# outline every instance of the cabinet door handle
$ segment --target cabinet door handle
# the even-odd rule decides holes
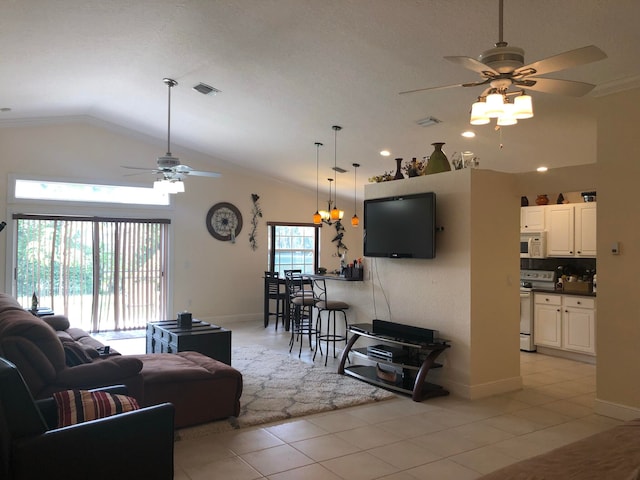
[[[575,302],[579,305],[582,303],[579,301]]]
[[[578,254],[581,254],[581,251],[577,251]]]

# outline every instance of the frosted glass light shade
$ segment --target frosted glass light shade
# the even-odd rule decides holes
[[[475,125],[482,125],[490,123],[490,118],[486,114],[486,106],[485,102],[479,101],[473,103],[471,111],[470,124]]]
[[[515,118],[514,113],[515,105],[509,103],[503,105],[504,111],[502,115],[498,117],[497,121],[497,125],[504,126],[513,125],[517,123],[517,119]]]
[[[182,181],[158,180],[154,182],[153,188],[158,191],[162,193],[167,193],[172,194],[177,193],[181,193],[185,191],[184,184]]]
[[[531,96],[527,95],[521,95],[514,98],[514,112],[513,116],[517,119],[527,119],[533,117],[532,100]]]
[[[485,114],[490,118],[497,118],[504,113],[504,105],[503,98],[502,94],[497,93],[493,93],[486,96],[486,107]]]

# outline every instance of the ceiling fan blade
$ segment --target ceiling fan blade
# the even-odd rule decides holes
[[[514,84],[523,88],[546,93],[557,94],[578,97],[583,96],[590,92],[595,86],[595,85],[587,83],[574,81],[556,79],[542,78],[534,77],[519,81],[514,79]]]
[[[491,77],[499,75],[499,73],[483,63],[477,60],[470,57],[464,56],[445,56],[444,58],[449,61],[456,64],[468,69],[476,72],[486,77]]]
[[[121,165],[122,168],[138,170],[144,170],[152,173],[153,169],[142,167],[138,167]]]
[[[221,176],[221,174],[216,172],[199,171],[193,170],[189,170],[189,175],[201,176],[208,177],[216,178]]]
[[[514,71],[514,76],[525,75],[542,75],[548,73],[566,69],[601,60],[607,58],[607,54],[594,45],[588,46],[572,50],[546,58],[542,60],[524,66]]]
[[[463,87],[468,87],[480,85],[490,82],[487,79],[486,81],[461,84],[453,84],[444,86],[430,87],[422,88],[413,90],[405,91],[399,93],[400,95],[432,90],[439,90],[452,88]]]
[[[193,170],[190,166],[183,164],[179,164],[174,167],[173,170],[176,173],[186,175],[204,176],[211,177],[220,177],[221,175],[215,172],[199,171]]]

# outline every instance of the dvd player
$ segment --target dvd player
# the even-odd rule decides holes
[[[368,356],[374,357],[382,359],[389,361],[395,361],[403,359],[408,356],[408,352],[404,349],[387,345],[381,344],[377,344],[379,345],[367,346],[367,352]]]

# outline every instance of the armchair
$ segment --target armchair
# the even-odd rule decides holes
[[[167,403],[60,428],[56,427],[56,407],[53,398],[35,401],[16,366],[0,357],[0,479],[38,479],[43,477],[77,479],[138,479],[142,478],[173,479],[174,406]],[[124,386],[102,389],[112,393],[124,393]]]

